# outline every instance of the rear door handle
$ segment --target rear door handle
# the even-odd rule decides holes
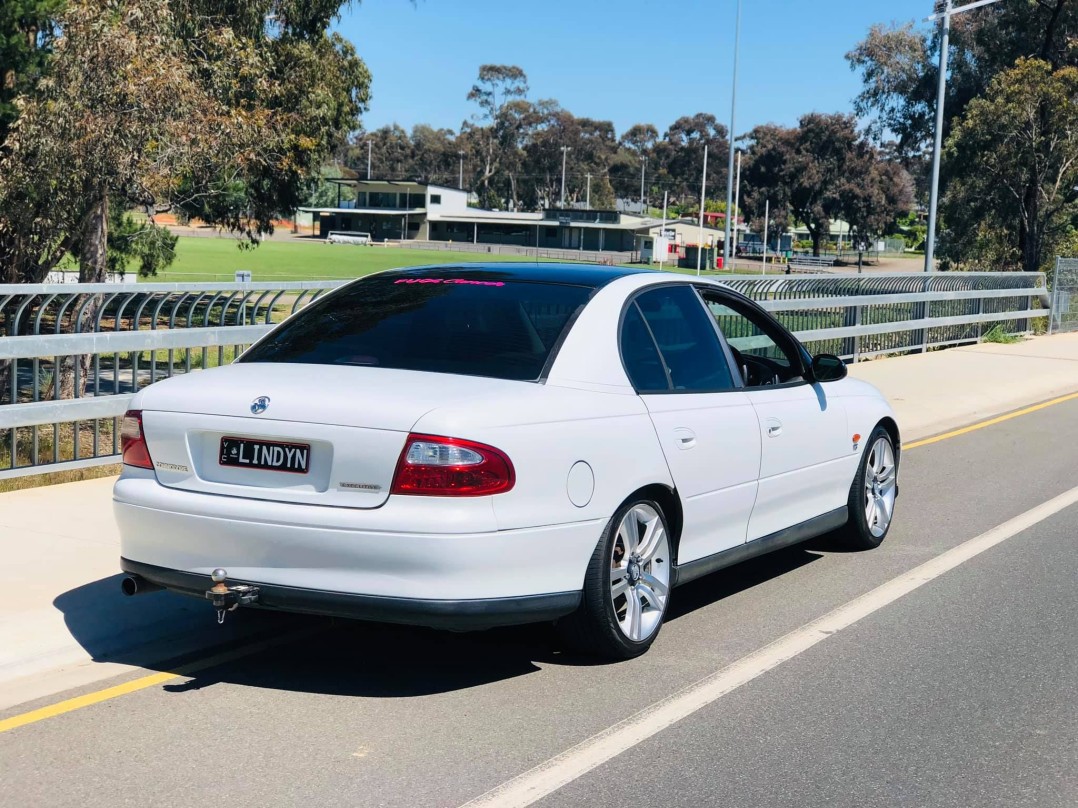
[[[679,449],[685,450],[693,448],[696,444],[696,434],[689,428],[682,427],[674,429],[674,434],[677,445]]]
[[[778,419],[770,418],[766,420],[767,429],[766,429],[768,437],[778,437],[782,432],[782,424]]]

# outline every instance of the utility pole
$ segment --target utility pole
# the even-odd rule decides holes
[[[561,188],[560,197],[560,207],[564,210],[565,202],[565,189],[566,167],[566,162],[567,152],[571,150],[571,147],[562,146],[561,149],[563,157],[562,166]]]
[[[368,138],[368,150],[367,173],[367,179],[370,180],[371,178],[372,164],[372,141]]]
[[[937,7],[943,2],[943,9],[927,18],[927,21],[941,20],[942,27],[933,152],[928,228],[926,243],[924,272],[933,271],[937,223],[937,214],[942,136],[948,62],[950,24],[952,16],[983,6],[992,4],[1000,0],[980,0],[958,8],[954,8],[954,0],[937,0]]]
[[[701,267],[702,255],[704,247],[704,216],[706,192],[706,185],[708,150],[708,146],[705,142],[704,150],[701,197],[700,203],[699,226],[699,241],[697,253],[697,268],[696,273],[698,277],[701,272]]]
[[[663,223],[661,227],[660,237],[663,241],[664,245],[666,244],[665,238],[667,211],[668,190],[664,190],[663,207]],[[662,272],[665,256],[668,251],[668,245],[659,256],[659,268]]]
[[[734,165],[736,120],[736,98],[739,52],[741,12],[742,0],[737,0],[737,7],[735,29],[734,64],[733,73],[731,111],[731,119],[729,133],[728,175],[726,205],[727,211],[723,250],[725,268],[729,260],[729,256],[731,237],[731,219],[730,212],[733,200]]]
[[[463,161],[465,153],[462,149],[459,152],[460,159],[459,174],[459,182],[458,187],[463,190]]]
[[[585,175],[587,180],[586,201],[586,209],[590,211],[590,190],[592,174],[589,173]]]

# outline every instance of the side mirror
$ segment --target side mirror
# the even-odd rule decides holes
[[[847,376],[847,366],[839,357],[829,354],[819,354],[813,358],[811,368],[814,382],[827,382],[840,380]]]

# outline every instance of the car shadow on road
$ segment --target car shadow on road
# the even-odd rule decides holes
[[[53,606],[63,614],[66,627],[72,637],[95,662],[109,662],[162,670],[161,661],[173,663],[210,649],[234,647],[261,636],[288,629],[305,621],[313,623],[316,619],[251,611],[243,621],[229,621],[218,627],[213,609],[207,602],[169,592],[157,591],[133,598],[122,595],[120,587],[124,575],[118,574],[88,583],[65,592],[53,600]]]
[[[218,626],[211,606],[197,599],[158,591],[131,599],[120,595],[120,576],[113,576],[67,591],[53,602],[63,614],[69,631],[95,661],[123,663],[151,670],[174,671],[223,651],[234,651],[266,639],[285,638],[283,643],[185,674],[183,681],[164,685],[166,692],[183,693],[222,683],[277,690],[375,698],[417,697],[460,690],[515,678],[539,671],[541,665],[590,666],[605,664],[602,660],[564,649],[553,625],[539,624],[463,633],[243,609]],[[824,556],[803,546],[782,550],[698,579],[675,590],[667,620],[672,621],[809,564]]]
[[[810,564],[824,557],[819,550],[830,549],[826,541],[810,543],[786,548],[735,565],[687,583],[674,590],[665,621],[670,622],[690,613]]]

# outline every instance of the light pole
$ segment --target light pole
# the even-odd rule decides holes
[[[742,152],[738,149],[737,158],[737,165],[735,193],[733,212],[727,210],[727,218],[734,216],[734,242],[733,257],[736,258],[739,241],[739,230],[737,224],[737,217],[739,213],[740,178],[741,172]]]
[[[458,187],[463,190],[463,160],[465,153],[462,149],[459,152],[460,161],[459,168],[459,183]]]
[[[767,198],[765,205],[765,216],[763,242],[762,258],[761,271],[761,275],[765,274],[766,270],[768,243],[769,215],[770,208],[769,206],[770,200]]]
[[[562,164],[561,190],[560,195],[560,207],[564,209],[565,203],[565,189],[566,167],[566,162],[567,152],[571,150],[571,147],[562,146],[561,149],[563,157]]]
[[[979,0],[957,8],[954,7],[954,0],[937,0],[936,8],[940,9],[925,21],[942,20],[942,29],[933,152],[928,228],[925,255],[925,272],[931,272],[933,268],[935,244],[943,120],[945,101],[950,25],[950,20],[953,15],[998,2],[1000,0]]]
[[[729,133],[728,177],[727,189],[724,243],[723,247],[724,267],[728,266],[730,255],[731,227],[731,211],[733,204],[734,165],[735,147],[736,103],[741,12],[742,0],[737,0],[737,7],[735,29],[735,39],[731,110],[731,119]]]
[[[706,198],[706,177],[708,154],[708,146],[705,142],[704,146],[702,180],[699,222],[699,242],[697,250],[697,262],[696,273],[698,277],[701,272],[702,255],[704,246],[704,217]]]
[[[645,177],[647,161],[647,155],[641,155],[642,162],[641,183],[640,199],[641,209],[641,215],[645,215],[644,201],[645,199]]]
[[[371,178],[372,164],[372,141],[368,138],[368,150],[367,173],[367,179],[370,180]]]
[[[586,210],[590,210],[590,190],[592,174],[587,172],[586,177],[587,182],[586,199]]]

